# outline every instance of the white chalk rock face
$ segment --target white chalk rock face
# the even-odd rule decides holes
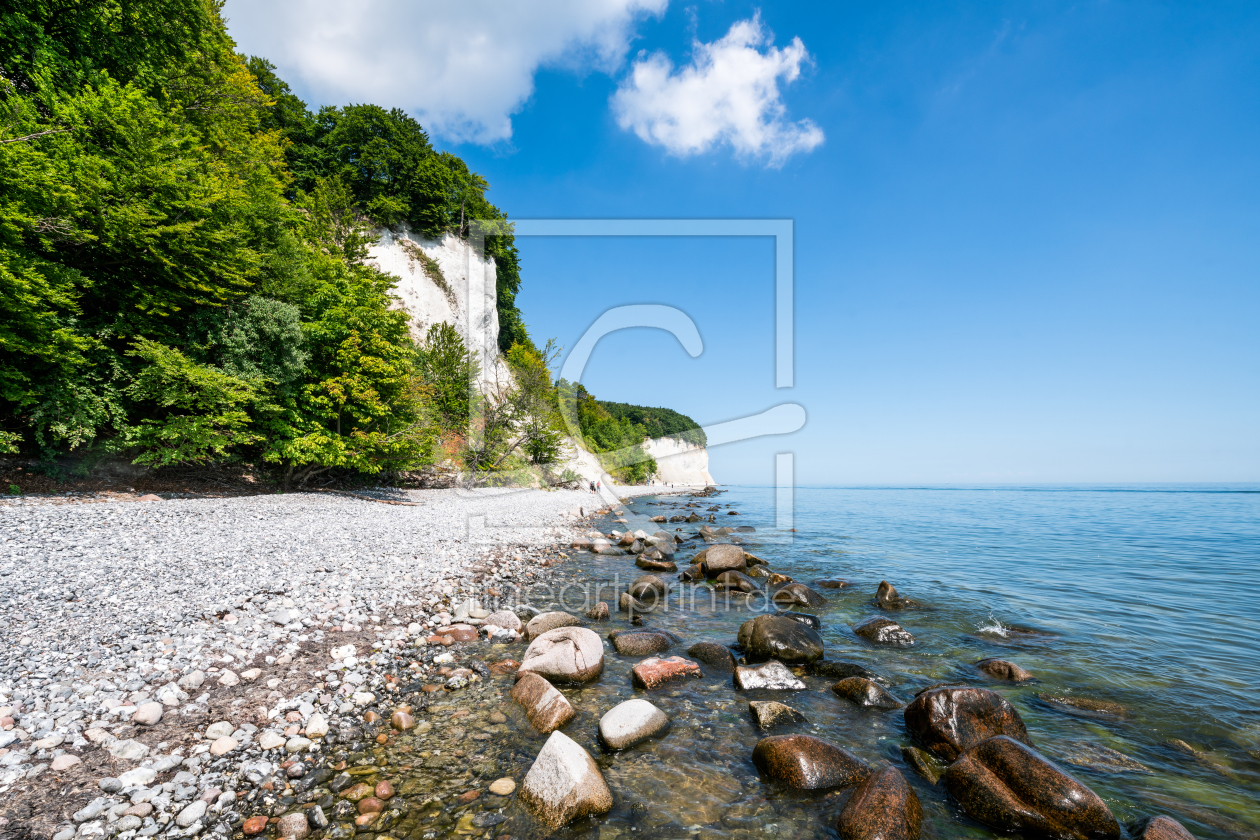
[[[626,749],[649,739],[663,734],[669,729],[670,720],[660,709],[650,702],[639,698],[634,698],[617,705],[602,716],[598,726],[600,738],[607,747],[614,750]]]
[[[656,478],[659,482],[670,484],[697,485],[710,485],[715,483],[709,469],[709,458],[706,448],[671,437],[648,439],[644,447],[657,463],[658,470]]]
[[[604,661],[603,644],[599,636],[591,630],[581,627],[560,627],[541,634],[527,648],[519,671],[532,671],[551,681],[566,684],[580,684],[594,681],[602,672]]]
[[[551,734],[522,783],[520,795],[521,800],[536,817],[554,829],[581,817],[606,813],[612,808],[612,795],[597,765],[585,750],[562,732],[556,731]]]

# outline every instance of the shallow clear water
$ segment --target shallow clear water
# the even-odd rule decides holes
[[[1260,589],[1260,488],[1163,488],[897,489],[797,489],[794,533],[776,531],[770,488],[738,488],[699,502],[701,512],[718,502],[717,525],[753,525],[758,531],[740,535],[746,548],[800,582],[839,576],[854,582],[845,590],[823,590],[830,602],[819,610],[828,658],[858,661],[888,677],[902,701],[934,682],[961,681],[993,687],[1015,704],[1040,749],[1102,795],[1123,825],[1157,812],[1174,815],[1200,838],[1260,837],[1260,626],[1255,607]],[[639,658],[619,656],[608,646],[605,673],[592,687],[564,690],[580,714],[564,731],[592,752],[603,768],[616,802],[612,814],[563,829],[559,837],[831,837],[845,794],[792,794],[760,781],[749,757],[760,736],[746,708],[749,699],[779,699],[802,711],[810,722],[793,729],[827,738],[875,764],[893,763],[910,779],[925,809],[925,838],[996,836],[959,813],[943,792],[912,773],[899,754],[907,739],[900,713],[856,709],[827,690],[833,680],[809,676],[803,692],[739,692],[724,673],[647,693],[631,688],[630,669]],[[675,720],[665,737],[612,756],[601,752],[595,734],[600,714],[636,694],[648,697]],[[733,644],[740,623],[754,614],[748,607],[702,599],[644,619],[684,638],[673,654],[702,639]],[[924,607],[893,615],[918,641],[911,649],[875,648],[852,634],[851,625],[876,612],[871,597],[885,578]],[[542,743],[506,696],[506,684],[490,699],[512,719],[494,742],[502,771],[521,779]],[[560,568],[561,581],[574,583],[562,605],[577,612],[582,584],[616,577],[623,586],[641,573],[630,558],[578,554]],[[648,516],[679,513],[689,497],[643,498],[625,506],[625,525],[604,517],[596,527],[697,530],[697,525],[654,525]],[[989,681],[971,666],[988,655],[1010,659],[1036,675],[1037,682],[1020,686]],[[1117,715],[1084,715],[1043,701],[1042,694],[1091,698],[1123,706]],[[503,812],[512,819],[494,830],[523,838],[548,836],[510,802]],[[1088,753],[1099,744],[1136,762],[1127,772],[1104,772]],[[612,621],[591,626],[602,634],[630,623],[616,612]],[[1002,635],[1011,626],[1042,631],[1037,637]],[[700,543],[679,553],[679,565],[700,547]]]

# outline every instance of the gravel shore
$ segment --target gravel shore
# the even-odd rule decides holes
[[[341,495],[307,494],[89,504],[0,504],[0,801],[0,836],[57,838],[231,835],[242,827],[238,790],[280,771],[278,763],[321,749],[317,736],[380,693],[398,689],[382,673],[404,646],[413,649],[473,594],[508,591],[540,580],[583,526],[581,518],[606,502],[586,491],[438,490],[391,495],[392,504]],[[617,488],[621,495],[662,492],[652,488]]]

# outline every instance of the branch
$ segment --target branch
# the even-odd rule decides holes
[[[63,128],[61,129],[48,130],[10,139],[0,139],[0,145],[25,141],[34,139],[43,136],[68,132],[75,130],[71,128]]]

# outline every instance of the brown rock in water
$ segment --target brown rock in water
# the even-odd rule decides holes
[[[887,678],[868,669],[859,663],[837,660],[821,659],[809,664],[809,669],[813,675],[835,679],[841,679],[854,676],[860,676],[887,685],[889,682]]]
[[[635,563],[636,566],[647,571],[672,572],[677,571],[677,563],[665,559],[653,558],[646,554],[639,556]]]
[[[906,707],[904,715],[907,731],[918,741],[934,753],[947,761],[954,761],[962,752],[987,739],[1001,735],[1009,736],[1030,746],[1032,742],[1018,713],[1013,706],[1000,695],[987,689],[963,687],[943,687],[922,692]]]
[[[632,582],[629,588],[629,594],[635,599],[653,606],[663,600],[668,590],[668,586],[664,579],[656,575],[643,575]]]
[[[737,663],[731,650],[724,645],[712,642],[699,642],[691,646],[687,651],[688,656],[721,673],[730,673],[734,671]]]
[[[990,738],[972,746],[949,767],[944,776],[944,785],[969,817],[1001,831],[1038,834],[1065,840],[1089,840],[1093,838],[1119,838],[1121,833],[1119,824],[1104,802],[1091,790],[1026,744],[1003,735]]]
[[[900,708],[902,703],[881,686],[869,679],[858,676],[844,678],[831,686],[832,692],[856,705],[868,708],[881,709],[886,710]]]
[[[1147,819],[1137,826],[1132,835],[1133,840],[1195,840],[1194,836],[1178,821],[1168,816],[1158,815]]]
[[[649,656],[666,650],[673,644],[677,642],[677,637],[665,631],[644,628],[640,630],[617,630],[610,633],[609,638],[619,654],[630,656]]]
[[[388,781],[383,780],[377,783],[374,790],[374,795],[379,799],[383,801],[389,800],[396,794],[393,785]]]
[[[364,783],[358,783],[340,792],[340,798],[353,802],[357,802],[366,797],[371,796],[374,792],[374,788]]]
[[[606,813],[613,807],[612,795],[597,765],[586,750],[560,731],[551,734],[521,784],[519,798],[529,811],[554,830],[581,817]]]
[[[896,646],[912,646],[915,641],[913,636],[894,621],[880,616],[875,616],[866,619],[853,626],[853,632],[857,635],[875,643]]]
[[[702,580],[704,577],[703,567],[699,564],[694,564],[683,570],[679,575],[679,579],[683,581],[693,581]]]
[[[768,585],[776,587],[785,585],[794,582],[790,576],[780,573],[772,572],[767,571],[766,576]]]
[[[533,671],[552,681],[567,684],[577,684],[591,682],[598,678],[603,668],[603,646],[599,636],[589,629],[578,627],[561,627],[546,632],[536,638],[527,649],[518,672]]]
[[[746,574],[736,571],[726,571],[713,579],[713,586],[719,589],[734,590],[751,593],[758,589],[756,582]]]
[[[658,516],[651,517],[649,521],[656,523],[663,523],[667,521],[667,517],[662,515],[656,515]]]
[[[882,609],[889,610],[899,609],[909,604],[908,599],[904,599],[900,597],[895,587],[887,581],[881,581],[877,589],[875,600],[876,605]]]
[[[363,799],[359,800],[356,807],[360,814],[378,813],[384,810],[384,802],[374,796],[370,796]]]
[[[777,615],[788,618],[803,624],[817,631],[821,631],[821,621],[817,616],[810,614],[792,611],[782,611],[775,614]]]
[[[922,807],[916,795],[900,772],[892,767],[886,767],[873,773],[858,786],[841,812],[837,822],[837,831],[842,840],[915,840],[919,839],[922,820]]]
[[[569,701],[547,680],[535,673],[526,672],[511,690],[511,698],[522,706],[531,725],[541,734],[548,734],[564,726],[575,717],[576,713]]]
[[[610,611],[608,603],[600,600],[591,609],[587,610],[585,614],[586,618],[595,621],[608,620],[610,616]]]
[[[291,838],[291,840],[304,840],[310,833],[310,826],[305,814],[301,812],[296,812],[283,815],[277,824],[277,838]]]
[[[518,661],[511,659],[506,659],[489,665],[489,669],[492,675],[501,676],[516,673],[521,665]]]
[[[415,727],[416,723],[412,715],[401,711],[397,711],[391,717],[391,726],[398,731],[406,731]]]
[[[653,657],[640,662],[633,667],[632,676],[634,685],[643,689],[652,690],[675,680],[687,678],[700,678],[701,672],[699,664],[681,657],[674,656],[663,658]]]
[[[814,586],[823,589],[842,589],[851,585],[850,581],[843,579],[821,579],[814,581]]]
[[[527,641],[532,641],[544,633],[559,628],[573,626],[578,626],[582,623],[577,617],[563,611],[554,611],[540,614],[531,619],[525,626],[524,634]]]
[[[750,570],[756,566],[763,566],[767,565],[765,560],[762,558],[749,552],[745,551],[744,554],[746,565]]]
[[[1045,704],[1057,710],[1084,717],[1103,718],[1123,718],[1127,716],[1127,708],[1116,702],[1072,695],[1054,695],[1047,693],[1041,693],[1036,696]]]
[[[242,826],[242,832],[247,836],[252,836],[265,833],[268,822],[268,817],[264,815],[251,817],[244,822]]]
[[[759,728],[764,730],[768,730],[779,726],[807,722],[805,716],[795,709],[783,703],[776,701],[749,701],[749,708],[755,719]]]
[[[1016,682],[1020,682],[1034,679],[1033,675],[1015,664],[1001,658],[986,658],[977,662],[975,666],[978,670],[995,679]]]
[[[789,606],[797,605],[815,608],[826,605],[827,599],[817,592],[802,583],[789,583],[774,592],[772,599],[776,605]]]
[[[934,785],[938,782],[944,770],[929,753],[917,747],[904,745],[900,748],[903,760],[920,776]]]
[[[738,643],[752,661],[775,659],[785,662],[811,662],[822,658],[823,652],[822,638],[815,630],[789,618],[775,615],[762,615],[741,624],[738,635]]]
[[[635,598],[627,592],[623,592],[620,596],[619,601],[619,607],[620,611],[634,614],[643,614],[650,613],[655,609],[653,605],[646,603]]]
[[[727,544],[716,544],[708,547],[695,555],[694,562],[699,563],[703,568],[705,575],[711,579],[727,571],[747,572],[747,565],[743,549],[738,546]]]
[[[817,790],[850,786],[867,777],[871,771],[866,764],[846,750],[827,741],[810,735],[782,735],[765,737],[759,741],[753,751],[752,760],[762,775],[796,789]]]

